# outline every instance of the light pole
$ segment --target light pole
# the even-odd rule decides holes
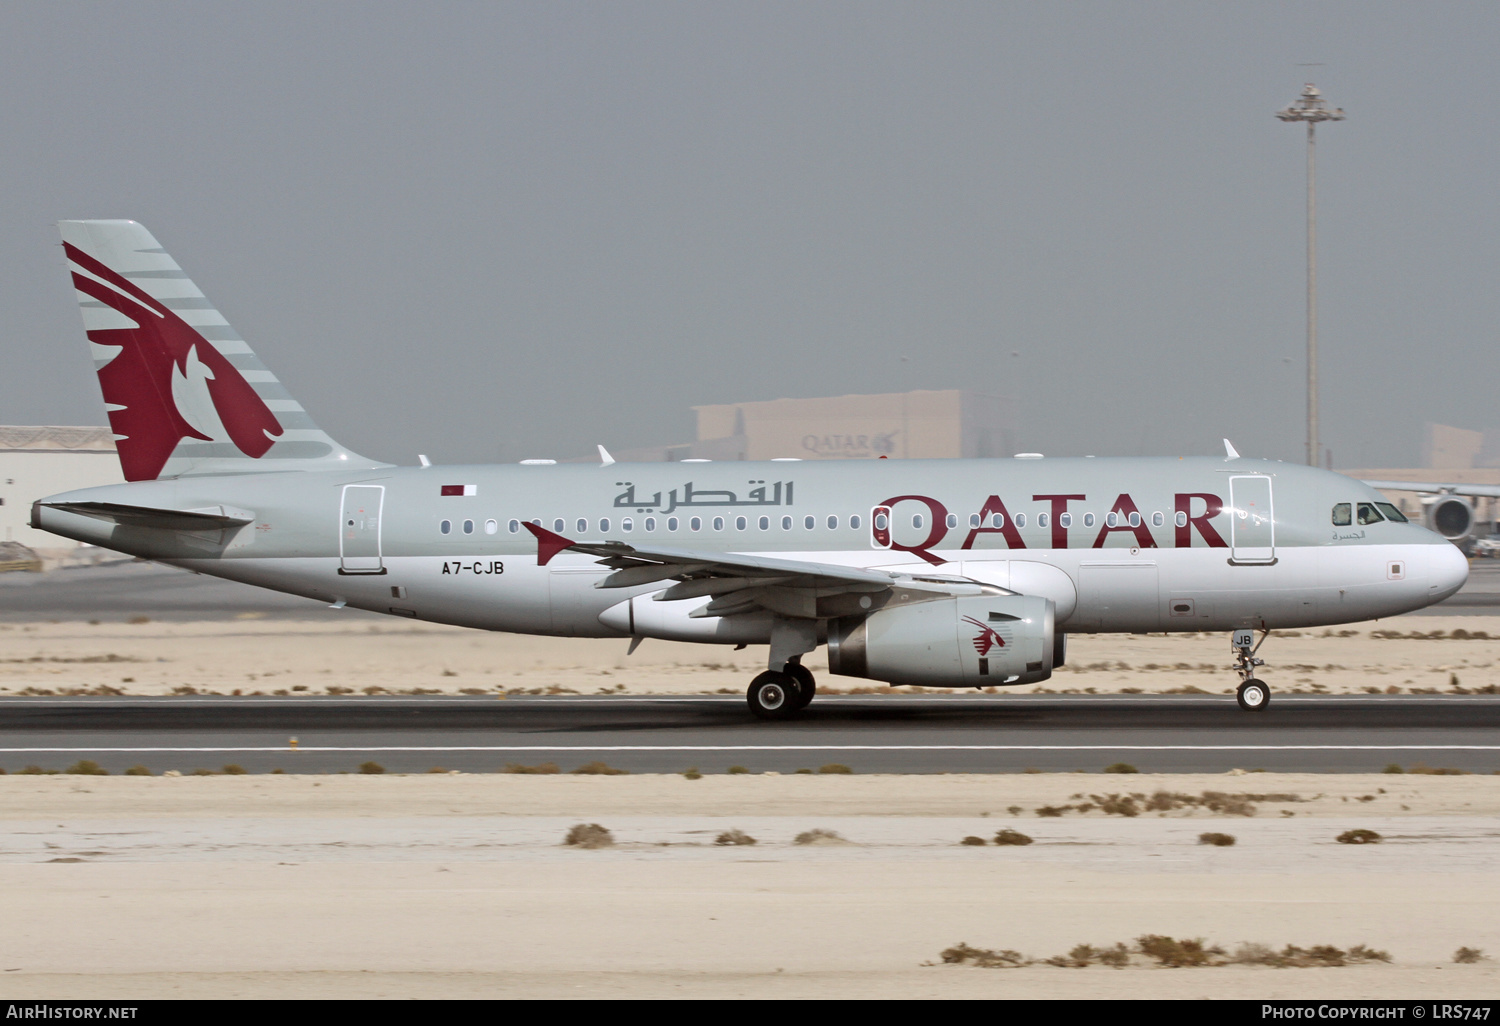
[[[1307,463],[1314,466],[1320,463],[1319,423],[1318,418],[1316,248],[1315,159],[1315,125],[1320,122],[1345,120],[1346,115],[1342,109],[1329,109],[1320,92],[1314,84],[1307,83],[1295,104],[1275,114],[1283,122],[1305,122],[1307,127],[1307,418]]]

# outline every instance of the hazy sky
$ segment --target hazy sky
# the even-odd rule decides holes
[[[1497,430],[1499,3],[1415,3],[942,3],[85,3],[9,1],[0,10],[0,296],[5,316],[0,423],[105,422],[53,221],[79,217],[133,217],[152,230],[328,432],[363,454],[407,463],[561,456],[692,438],[691,404],[961,386],[1019,398],[1021,447],[1052,454],[1205,454],[1227,434],[1244,454],[1301,459],[1304,435],[1304,130],[1273,118],[1311,79],[1350,117],[1319,132],[1321,333],[1325,440],[1339,466],[1416,465],[1424,420]]]

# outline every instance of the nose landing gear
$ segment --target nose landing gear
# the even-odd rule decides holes
[[[1264,661],[1256,657],[1256,653],[1269,635],[1269,630],[1263,630],[1259,643],[1254,640],[1254,631],[1250,629],[1239,629],[1232,633],[1231,643],[1235,656],[1235,670],[1241,677],[1242,681],[1237,690],[1237,702],[1242,710],[1253,712],[1263,711],[1268,705],[1270,698],[1270,687],[1254,676],[1255,668],[1264,665]]]

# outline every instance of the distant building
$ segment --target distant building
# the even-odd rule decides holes
[[[692,407],[697,416],[697,439],[692,442],[615,452],[616,459],[645,461],[694,459],[757,460],[794,457],[808,460],[991,457],[1011,454],[1012,426],[1009,400],[963,389],[802,399],[783,399]]]
[[[78,548],[78,543],[29,527],[31,503],[48,495],[85,487],[122,483],[123,477],[111,428],[86,426],[0,426],[0,542],[18,542],[46,556],[64,556]]]

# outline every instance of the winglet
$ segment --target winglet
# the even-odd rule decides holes
[[[555,555],[571,547],[574,543],[573,541],[529,522],[523,522],[523,526],[538,539],[538,566],[546,566]]]
[[[1236,450],[1229,440],[1226,438],[1222,440],[1226,451],[1226,459],[1236,459],[1240,458],[1240,454]]]

